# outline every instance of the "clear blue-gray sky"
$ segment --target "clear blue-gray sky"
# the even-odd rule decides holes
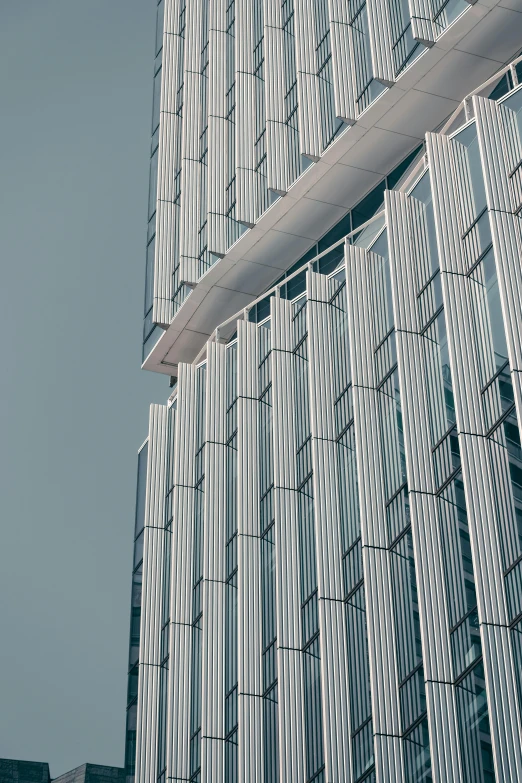
[[[0,757],[49,761],[53,777],[84,762],[123,765],[125,700],[136,453],[146,434],[149,402],[164,402],[168,395],[168,379],[140,371],[140,353],[155,11],[155,0],[0,0],[0,288],[3,342],[0,396],[1,457],[0,612]]]

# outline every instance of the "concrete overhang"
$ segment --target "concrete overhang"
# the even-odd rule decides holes
[[[522,47],[522,0],[478,0],[451,25],[431,48],[426,50],[366,111],[353,126],[349,127],[300,177],[260,218],[199,281],[142,365],[144,369],[176,376],[178,362],[192,362],[215,328],[254,300],[274,282],[397,164],[423,140],[426,132],[436,129],[459,105],[464,98],[514,57]]]

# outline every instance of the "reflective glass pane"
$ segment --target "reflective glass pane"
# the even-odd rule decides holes
[[[148,440],[140,451],[138,455],[137,482],[136,495],[135,522],[135,528],[134,535],[135,539],[143,529],[144,525],[145,509],[147,472],[148,454]]]

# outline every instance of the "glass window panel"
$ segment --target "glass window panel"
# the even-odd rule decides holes
[[[453,667],[454,677],[457,678],[479,658],[481,654],[481,646],[478,614],[475,608],[458,627],[451,633],[451,640],[453,659]]]
[[[162,68],[160,67],[154,77],[153,92],[153,102],[152,125],[152,134],[155,133],[160,123],[161,94],[162,78]]]
[[[360,536],[360,522],[358,498],[357,475],[354,428],[350,427],[338,444],[337,452],[339,476],[340,524],[343,551],[347,551]]]
[[[318,246],[318,252],[322,252],[339,240],[345,237],[351,230],[351,214],[349,211],[342,219],[335,224],[333,228],[328,231],[319,241]]]
[[[397,661],[399,681],[404,680],[422,661],[422,653],[415,567],[411,532],[407,532],[391,550],[392,588],[395,621]]]
[[[452,139],[456,153],[456,160],[458,164],[458,174],[461,180],[462,190],[469,193],[469,202],[463,202],[463,211],[464,227],[466,231],[479,216],[486,206],[486,199],[476,125],[474,121]]]
[[[146,264],[145,287],[145,302],[144,311],[145,315],[148,314],[153,306],[154,273],[155,247],[155,235],[149,244],[148,243],[146,254]]]
[[[136,539],[134,545],[134,569],[142,561],[143,557],[144,531],[142,530]]]
[[[459,443],[456,427],[453,427],[450,431],[439,443],[433,451],[433,461],[435,476],[436,488],[441,487],[461,464]]]
[[[408,169],[413,168],[411,164],[416,163],[423,149],[423,145],[420,145],[407,156],[386,178],[388,189],[393,190],[404,176]]]
[[[259,323],[270,315],[270,299],[274,294],[272,293],[266,297],[258,302],[249,309],[248,318],[249,322]]]
[[[158,325],[154,325],[152,330],[147,337],[144,342],[142,352],[142,361],[144,361],[151,352],[160,339],[164,332],[164,329]]]
[[[386,506],[386,513],[388,528],[388,533],[389,541],[392,542],[397,538],[410,523],[410,506],[407,486],[404,486],[392,499]]]
[[[225,743],[225,780],[230,781],[230,783],[237,783],[238,779],[238,744],[237,730],[229,737]]]
[[[261,540],[261,557],[262,595],[262,609],[263,613],[262,632],[263,646],[266,647],[273,642],[276,636],[275,592],[275,558],[274,545],[270,542],[268,542],[265,535]]]
[[[511,629],[511,636],[514,661],[514,665],[517,691],[519,704],[519,708],[522,709],[522,619]]]
[[[437,271],[431,280],[424,288],[418,296],[417,300],[419,311],[421,330],[426,326],[443,304],[441,281],[440,273]]]
[[[491,247],[492,241],[489,213],[485,208],[481,215],[477,218],[475,223],[470,228],[465,235],[463,241],[463,247],[467,262],[468,269],[471,269],[476,262],[487,249]]]
[[[399,692],[401,711],[401,720],[403,732],[407,731],[420,717],[426,710],[426,702],[424,676],[423,668],[419,667],[400,687]]]
[[[149,191],[149,197],[148,216],[150,219],[156,211],[157,195],[158,160],[158,150],[156,150],[151,157],[150,166]]]
[[[406,465],[404,445],[404,437],[398,372],[397,368],[380,388],[378,396],[379,406],[379,415],[381,428],[382,460],[383,475],[386,500],[390,500],[399,489],[406,482]]]
[[[304,602],[312,593],[317,587],[315,544],[315,533],[313,499],[303,491],[298,492],[298,520],[300,536],[301,592],[301,601]]]
[[[514,395],[509,364],[506,362],[503,368],[494,376],[492,381],[482,390],[482,400],[486,431],[491,430],[496,423],[514,404]]]
[[[431,430],[432,445],[435,446],[456,422],[452,381],[449,359],[449,352],[444,311],[442,311],[424,333],[424,350],[426,374],[426,384]]]
[[[511,75],[509,71],[503,75],[487,98],[491,100],[498,100],[508,93],[513,88]]]
[[[302,657],[303,667],[305,723],[306,745],[306,757],[307,777],[308,781],[320,770],[324,763],[324,757],[322,731],[321,686],[319,649],[319,639],[317,638],[307,649]]]
[[[384,179],[363,199],[352,209],[352,224],[353,230],[367,221],[371,218],[378,212],[382,210],[384,206],[384,191],[386,188],[386,183]]]
[[[459,16],[470,7],[466,0],[449,0],[449,2],[445,2],[445,0],[436,0],[434,21],[438,34],[439,34],[455,20]]]
[[[374,750],[372,730],[372,722],[369,721],[357,732],[353,738],[353,760],[354,777],[357,781],[374,763]]]
[[[343,243],[319,259],[313,270],[325,275],[328,275],[336,269],[340,264],[344,262],[345,246]]]
[[[491,249],[474,270],[470,277],[474,284],[471,289],[471,293],[474,317],[476,339],[479,353],[479,367],[481,374],[481,385],[484,386],[490,379],[508,360],[507,347],[494,254]]]
[[[515,126],[518,130],[518,133],[512,133],[511,136],[518,140],[517,148],[518,158],[522,153],[522,100],[522,89],[519,88],[515,93],[503,102],[503,106],[509,108],[513,113],[513,118]],[[519,81],[519,84],[522,84],[522,62],[519,62],[516,67]]]
[[[137,696],[138,692],[138,680],[139,668],[137,664],[128,674],[128,683],[127,704],[130,705],[134,700]]]
[[[163,43],[164,19],[165,9],[164,0],[160,0],[157,7],[156,32],[156,43],[155,50],[156,54],[161,50]]]
[[[395,332],[392,332],[380,345],[376,350],[374,354],[374,363],[377,382],[384,378],[392,369],[397,364],[396,339]]]
[[[351,244],[359,247],[368,248],[370,247],[385,225],[385,216],[382,211],[381,214],[373,219],[369,224],[358,233],[352,235],[350,239]]]
[[[507,571],[522,555],[522,456],[519,429],[514,405],[509,415],[505,420],[493,433],[489,439],[490,462],[494,488],[497,514],[497,525],[500,538],[503,567]]]
[[[361,540],[359,539],[347,552],[343,559],[343,570],[345,594],[347,596],[361,583],[363,578],[362,557],[362,549]]]
[[[456,689],[459,730],[461,742],[462,766],[462,783],[494,783],[495,780],[488,711],[483,665],[480,661],[475,667],[458,685]]]
[[[444,490],[439,497],[438,501],[442,540],[442,553],[443,557],[448,605],[450,627],[456,626],[459,621],[470,611],[476,607],[476,598],[473,565],[463,485],[461,475],[457,475]]]
[[[263,700],[263,717],[264,739],[265,783],[275,783],[278,779],[278,719],[277,696],[277,684]]]
[[[508,608],[509,620],[513,621],[522,614],[522,561],[519,561],[507,574],[505,578],[505,582]]]
[[[291,300],[295,298],[306,291],[306,270],[303,270],[302,272],[294,276],[281,286],[280,293],[281,298]]]
[[[419,291],[425,286],[427,282],[439,268],[439,261],[433,210],[430,170],[426,170],[409,195],[423,205],[423,209],[415,217],[415,222],[418,226],[419,237],[424,241],[418,249],[416,268],[417,276],[417,287]]]
[[[148,454],[148,440],[138,454],[137,481],[136,499],[135,520],[135,528],[134,535],[135,539],[143,529],[144,525],[146,493],[147,470]]]
[[[368,720],[371,715],[370,686],[365,597],[364,586],[361,586],[350,598],[346,604],[346,615],[348,635],[348,645],[349,695],[352,732],[356,731]],[[373,740],[370,727],[370,740],[367,746],[369,752],[361,760],[359,775],[373,763]],[[358,755],[362,753],[361,747]]]
[[[432,779],[431,770],[431,763],[429,743],[429,732],[427,719],[424,719],[421,723],[410,732],[403,740],[405,767],[405,780],[409,783],[431,783]]]

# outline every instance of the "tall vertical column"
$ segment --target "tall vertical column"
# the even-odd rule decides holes
[[[334,344],[330,314],[330,301],[339,286],[336,280],[328,280],[325,276],[307,272],[307,323],[309,346],[309,376],[316,545],[322,694],[325,770],[325,781],[349,783],[352,779],[351,768],[351,734],[349,716],[349,689],[338,684],[349,682],[342,560],[343,554],[341,535],[339,496],[339,479],[334,409],[335,401],[331,355],[325,348]]]
[[[418,596],[431,753],[433,764],[432,771],[434,783],[450,783],[460,776],[457,720],[451,658],[448,606],[451,597],[447,593],[444,574],[443,545],[439,522],[432,454],[432,438],[430,430],[428,389],[422,368],[431,348],[429,338],[421,333],[417,295],[417,266],[425,266],[429,260],[427,244],[427,227],[421,203],[397,191],[385,191],[386,219],[389,237],[390,267],[403,420],[412,534],[418,579]]]
[[[223,256],[227,249],[227,206],[226,189],[228,184],[229,154],[228,134],[232,133],[235,137],[235,125],[227,120],[228,113],[226,80],[227,70],[233,68],[229,61],[234,48],[234,40],[231,32],[227,30],[227,9],[228,3],[223,0],[207,0],[209,4],[208,81],[208,122],[207,141],[208,145],[207,166],[208,198],[207,204],[208,238],[208,251],[217,256]]]
[[[143,541],[143,570],[140,641],[137,724],[136,781],[142,783],[156,778],[158,773],[158,730],[161,641],[163,578],[163,556],[166,532],[164,525],[167,441],[167,407],[159,405],[150,405],[149,436]]]
[[[178,93],[182,86],[183,74],[179,66],[183,53],[184,40],[179,31],[180,0],[163,0],[164,4],[161,63],[161,71],[154,79],[161,79],[159,101],[158,158],[157,193],[153,196],[157,198],[156,209],[156,228],[154,267],[153,322],[168,326],[172,317],[173,274],[179,258],[179,235],[177,226],[179,219],[179,196],[180,138],[182,131],[181,115],[177,108]],[[156,93],[153,101],[159,100]]]
[[[292,310],[289,302],[275,297],[272,301],[272,341],[274,464],[275,569],[276,583],[278,684],[280,780],[305,780],[305,746],[301,648],[302,642],[300,554],[297,489],[296,482],[295,430],[294,413],[295,409],[292,326]]]
[[[315,160],[319,159],[323,148],[321,128],[321,93],[319,81],[317,74],[316,53],[316,38],[315,31],[316,21],[315,16],[317,12],[316,3],[312,0],[294,0],[295,15],[296,60],[298,95],[298,105],[300,136],[300,149],[301,153]]]
[[[195,0],[186,5],[186,19],[184,52],[183,97],[183,128],[181,138],[181,191],[183,195],[181,202],[180,217],[180,281],[188,283],[196,283],[200,276],[199,262],[200,248],[200,230],[203,207],[206,213],[206,189],[202,185],[206,169],[201,160],[201,152],[200,136],[207,122],[207,104],[201,100],[207,92],[202,81],[207,78],[201,74],[202,52],[203,21],[208,0]]]
[[[201,781],[207,783],[222,779],[224,774],[224,751],[225,729],[224,723],[225,613],[225,592],[226,588],[225,557],[226,533],[226,440],[225,436],[226,412],[226,387],[225,346],[208,341],[207,350],[205,440],[205,495],[204,506],[202,608],[204,620],[201,636],[202,670],[201,691],[203,695],[201,710]]]
[[[263,622],[262,611],[262,589],[261,578],[262,544],[260,537],[259,504],[259,440],[258,425],[259,407],[258,374],[259,356],[256,325],[239,320],[238,325],[238,602],[238,748],[239,766],[238,773],[240,783],[264,779],[263,682],[261,630]]]
[[[267,184],[268,189],[281,195],[285,194],[300,172],[299,161],[295,159],[293,137],[299,134],[288,124],[288,103],[286,95],[291,80],[295,72],[294,36],[283,27],[281,4],[278,0],[263,0],[264,10],[266,110]]]
[[[192,620],[193,551],[194,545],[194,467],[196,436],[196,368],[189,365],[179,364],[178,391],[173,460],[173,511],[172,534],[171,617],[169,682],[169,706],[167,728],[167,778],[189,781],[190,777],[190,707],[193,629]]]
[[[522,324],[520,303],[522,288],[522,225],[519,211],[522,203],[522,137],[515,112],[505,105],[474,95],[473,103],[477,126],[477,132],[484,169],[484,182],[490,218],[492,240],[495,255],[510,367],[517,409],[518,420],[522,422]]]
[[[379,403],[375,385],[373,357],[373,325],[375,316],[372,267],[378,263],[378,258],[363,249],[346,244],[346,270],[349,322],[349,338],[353,388],[353,399],[364,577],[367,611],[367,624],[375,754],[376,780],[380,783],[403,780],[403,768],[400,741],[400,723],[395,631],[393,616],[391,564],[386,531],[385,500],[381,464],[382,445],[379,418]]]
[[[475,205],[473,182],[464,153],[458,140],[432,134],[427,134],[428,156],[433,177],[434,211],[438,242],[441,253],[441,281],[448,326],[450,363],[456,389],[455,407],[473,558],[476,571],[477,600],[490,719],[491,739],[498,781],[508,781],[522,776],[522,758],[519,739],[520,725],[519,707],[514,694],[514,666],[509,644],[509,616],[505,593],[499,520],[497,514],[495,480],[491,470],[490,451],[483,408],[478,362],[479,349],[474,323],[474,281],[467,273],[475,261],[469,247],[475,241],[473,229],[478,218],[470,225]],[[460,210],[447,209],[448,202],[460,198]]]
[[[248,0],[236,0],[236,25],[241,34],[236,36],[236,77],[236,219],[247,226],[253,226],[266,207],[266,202],[262,195],[266,188],[266,161],[263,166],[263,155],[266,160],[266,106],[265,83],[268,76],[267,71],[264,32],[264,3],[260,2],[254,5]]]

